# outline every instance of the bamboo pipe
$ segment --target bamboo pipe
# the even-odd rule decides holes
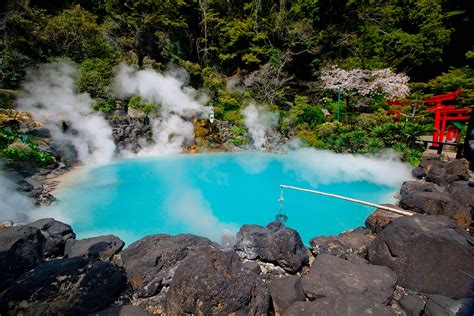
[[[285,188],[300,191],[316,194],[326,196],[343,200],[356,203],[373,207],[381,209],[402,215],[409,216],[411,216],[415,213],[411,212],[397,209],[391,207],[364,201],[350,198],[338,195],[308,189],[300,188],[292,186],[284,185],[280,185],[281,189]]]

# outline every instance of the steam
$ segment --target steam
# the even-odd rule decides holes
[[[179,153],[184,145],[190,145],[194,138],[194,125],[190,119],[207,111],[202,104],[208,99],[204,96],[199,96],[198,92],[194,89],[185,85],[188,78],[187,73],[183,70],[176,70],[161,74],[152,69],[137,70],[130,66],[121,63],[114,80],[114,90],[117,95],[121,97],[126,97],[134,95],[138,95],[144,100],[148,102],[153,102],[161,107],[161,112],[159,118],[152,119],[152,128],[154,145],[143,150],[140,154],[150,155]],[[201,98],[200,102],[196,99]]]
[[[75,81],[78,71],[74,66],[60,62],[55,62],[50,64],[43,64],[37,69],[29,73],[27,81],[23,86],[23,92],[17,100],[19,108],[23,110],[33,112],[35,117],[44,123],[50,130],[53,139],[58,142],[69,141],[74,145],[78,153],[79,160],[83,163],[102,163],[109,162],[113,157],[115,150],[115,145],[112,139],[112,132],[111,128],[103,117],[91,109],[91,97],[86,93],[76,93]],[[71,127],[65,132],[59,125],[59,120],[63,120]]]
[[[254,145],[257,149],[265,149],[277,135],[274,131],[274,128],[278,126],[278,120],[279,116],[278,113],[271,112],[265,111],[263,107],[258,107],[254,104],[250,104],[241,112],[244,116],[244,122],[249,131],[250,135],[252,138]]]
[[[237,224],[220,221],[220,219],[214,215],[210,202],[204,196],[201,190],[189,182],[189,177],[186,172],[186,168],[175,164],[175,170],[171,173],[167,173],[165,176],[167,180],[166,185],[171,189],[171,193],[167,197],[164,204],[168,217],[174,221],[184,223],[188,231],[195,234],[206,237],[214,241],[221,242],[224,247],[231,246],[239,227]]]
[[[344,154],[309,148],[303,148],[288,152],[288,159],[284,161],[286,167],[295,171],[300,178],[308,182],[313,186],[320,184],[325,184],[341,182],[346,182],[365,181],[397,187],[401,185],[406,180],[411,178],[411,170],[409,166],[401,161],[394,155],[389,153],[381,157],[372,157],[360,155]]]
[[[52,217],[60,221],[69,222],[69,219],[64,216],[60,208],[50,206],[48,207],[36,207],[33,203],[32,199],[22,194],[16,190],[16,185],[8,177],[1,173],[0,174],[0,223],[7,221],[12,221],[15,223],[27,223],[41,218]]]

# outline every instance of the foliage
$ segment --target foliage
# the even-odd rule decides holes
[[[282,127],[287,130],[289,129],[302,130],[306,127],[312,130],[319,124],[323,123],[325,121],[325,117],[320,107],[310,104],[308,98],[304,96],[296,96],[293,105],[283,118]]]
[[[113,74],[113,68],[116,64],[115,60],[111,59],[88,58],[83,61],[79,66],[80,74],[77,83],[78,87],[81,92],[87,91],[93,97],[100,97],[104,98],[108,96],[108,92],[107,90],[111,82]]]
[[[19,111],[12,109],[0,109],[0,126],[1,126],[10,121],[17,121],[26,123],[30,128],[37,127],[41,125],[38,121],[34,120],[33,115],[29,112]]]
[[[112,53],[111,48],[99,25],[97,24],[95,16],[80,6],[77,5],[63,11],[58,15],[48,19],[46,26],[42,32],[42,36],[45,40],[50,55],[57,56],[67,56],[77,61],[85,58],[97,56],[107,56]]]
[[[140,97],[141,96],[134,96],[129,100],[128,107],[142,111],[145,115],[151,114],[149,113],[153,111],[157,109],[157,107],[153,102],[149,102],[143,103]]]
[[[239,146],[247,144],[250,140],[248,136],[248,132],[243,125],[239,124],[230,125],[231,143],[236,146]]]
[[[45,167],[53,163],[54,163],[54,159],[49,153],[42,151],[38,150],[37,146],[31,142],[27,143],[17,140],[9,145],[7,148],[2,151],[3,156],[10,162],[23,161],[31,161],[35,163],[41,167]]]

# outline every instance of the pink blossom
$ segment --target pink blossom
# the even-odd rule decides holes
[[[383,95],[392,98],[398,98],[405,97],[410,91],[410,90],[407,84],[410,78],[403,74],[396,74],[389,69],[367,70],[359,69],[345,70],[335,66],[324,70],[323,70],[321,78],[324,84],[324,89],[337,92],[340,84],[341,92],[343,94],[357,94],[363,96]]]

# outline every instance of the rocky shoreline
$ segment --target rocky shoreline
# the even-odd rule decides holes
[[[238,233],[235,244],[230,250],[202,237],[186,234],[174,236],[162,234],[147,236],[125,248],[119,237],[110,235],[78,240],[70,226],[52,219],[44,219],[25,225],[0,228],[0,314],[11,315],[63,314],[68,315],[142,315],[153,314],[176,315],[186,314],[285,315],[472,315],[474,308],[474,242],[466,230],[471,223],[474,206],[474,187],[470,186],[468,165],[462,160],[444,162],[436,157],[427,157],[413,172],[420,180],[404,182],[400,195],[400,207],[416,212],[414,216],[401,216],[378,209],[366,219],[365,226],[333,236],[311,238],[309,249],[305,247],[298,232],[275,221],[266,226],[243,225]]]

